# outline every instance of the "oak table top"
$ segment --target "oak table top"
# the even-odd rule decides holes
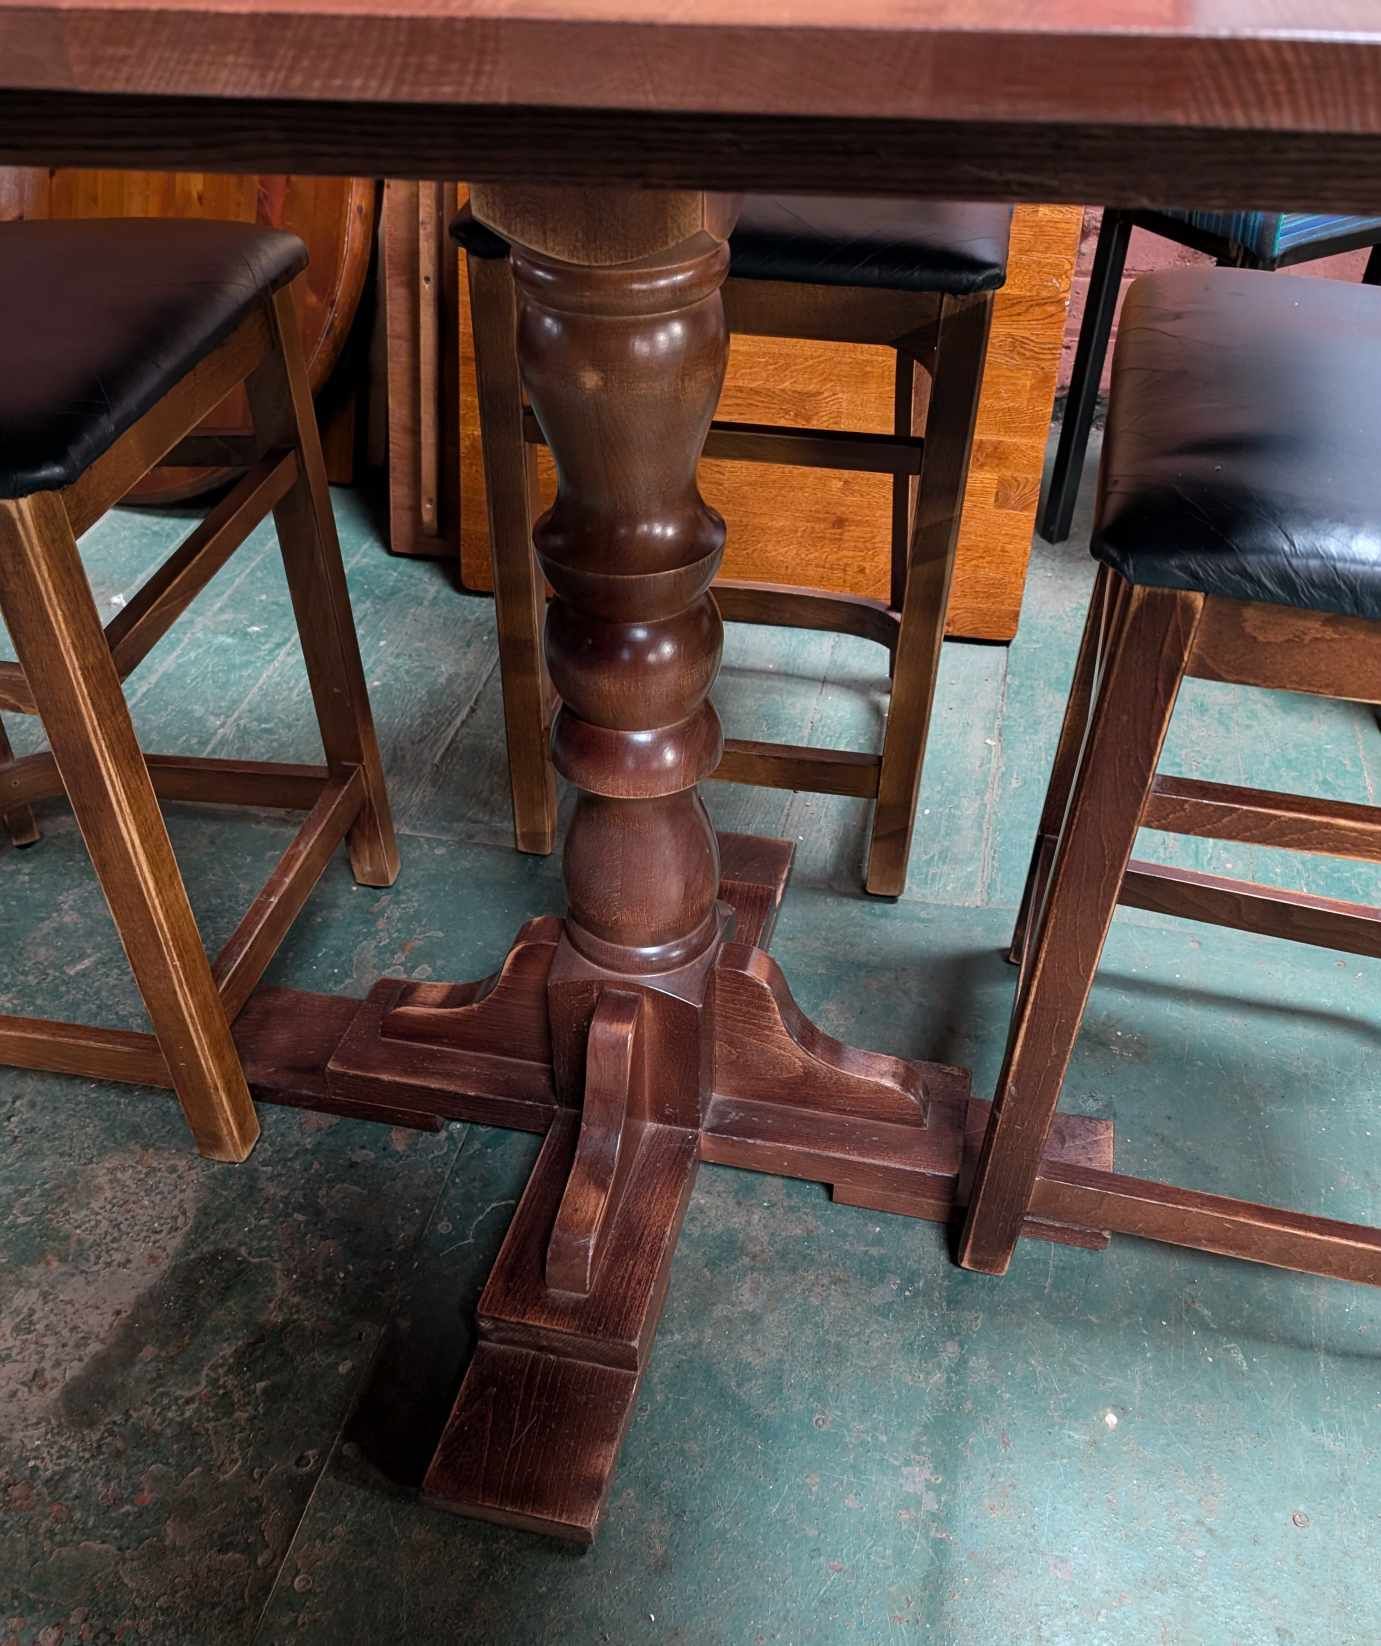
[[[452,0],[0,0],[0,160],[327,171],[500,180],[534,175],[539,154],[549,181],[725,188],[847,187],[856,192],[952,192],[1012,199],[1091,199],[1121,204],[1174,201],[1348,210],[1376,208],[1381,151],[1381,9],[1371,0],[1040,0],[1005,7],[988,0]]]

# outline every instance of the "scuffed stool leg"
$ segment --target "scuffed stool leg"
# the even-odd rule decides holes
[[[355,765],[364,772],[366,803],[347,836],[354,877],[365,885],[388,886],[396,879],[399,863],[391,813],[367,692],[332,509],[322,450],[290,286],[271,297],[269,315],[275,345],[246,383],[256,432],[265,447],[296,447],[299,457],[298,477],[273,512],[326,757],[333,770]]]
[[[27,804],[22,803],[0,810],[0,823],[16,848],[35,844],[41,837],[31,809]],[[0,722],[0,800],[3,800],[3,788],[5,769],[14,763],[15,756],[2,722]]]
[[[258,1122],[223,1008],[184,888],[61,498],[46,491],[19,502],[0,503],[0,603],[61,776],[199,1151],[213,1160],[239,1161],[249,1154],[259,1134]]]
[[[1020,966],[1036,900],[1039,895],[1061,827],[1076,774],[1091,705],[1110,595],[1113,591],[1113,574],[1100,565],[1096,576],[1075,667],[1024,891],[1008,954],[1010,962]]]
[[[1065,1075],[1197,629],[1203,596],[1176,591],[1121,587],[1110,617],[1103,669],[1067,813],[1051,867],[1049,887],[1017,993],[1007,1048],[975,1177],[958,1255],[962,1266],[999,1275],[1006,1271],[1029,1206]]]
[[[510,258],[484,258],[472,255],[468,260],[486,484],[501,678],[516,848],[546,856],[554,847],[557,803],[555,773],[548,752],[548,705],[552,692],[541,645],[546,593],[533,548],[531,496],[532,465],[523,433],[521,380],[517,355],[517,299]]]
[[[933,703],[992,309],[991,296],[945,299],[940,318],[924,458],[914,516],[908,568],[865,881],[868,893],[898,897],[904,889],[923,761]]]

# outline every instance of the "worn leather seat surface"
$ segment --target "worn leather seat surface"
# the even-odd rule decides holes
[[[732,277],[815,284],[868,287],[965,295],[997,289],[1005,279],[1011,216],[1008,206],[952,204],[911,200],[876,200],[823,196],[772,196],[748,194],[730,241]],[[465,207],[450,226],[453,235],[471,256],[505,256],[506,242],[474,219]]]
[[[1006,205],[944,203],[926,200],[879,200],[834,196],[748,195],[730,241],[732,277],[968,295],[997,289],[1005,279],[1012,209]]]
[[[1199,591],[1215,596],[1381,619],[1381,287],[1255,271],[1181,269],[1153,273],[1134,282],[1125,302],[1117,340],[1092,551],[1133,583]]]
[[[14,498],[69,485],[232,331],[257,299],[291,279],[307,265],[307,247],[293,234],[235,223],[137,219],[27,222],[0,225],[0,497]]]

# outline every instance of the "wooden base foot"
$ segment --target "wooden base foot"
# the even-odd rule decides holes
[[[585,1543],[593,1538],[659,1316],[677,1236],[699,1160],[822,1182],[841,1202],[945,1221],[963,1200],[989,1107],[972,1099],[965,1070],[859,1050],[827,1036],[798,1009],[779,966],[765,951],[790,869],[790,843],[727,836],[721,842],[723,924],[736,938],[674,975],[614,978],[574,951],[559,921],[539,918],[524,927],[498,974],[480,984],[412,984],[382,979],[363,1003],[268,989],[253,999],[236,1028],[254,1091],[262,1097],[402,1124],[437,1125],[455,1118],[545,1132],[546,1141],[479,1306],[480,1343],[425,1480],[426,1499],[444,1508]],[[1051,1158],[1103,1170],[1111,1165],[1111,1129],[1105,1123],[1061,1118]],[[1033,1218],[1029,1232],[1069,1244],[1103,1246],[1106,1233],[1056,1223]]]
[[[605,1254],[586,1293],[550,1287],[551,1231],[572,1185],[580,1129],[575,1111],[565,1110],[553,1124],[478,1306],[480,1343],[422,1486],[426,1500],[449,1510],[589,1544],[594,1537],[665,1296],[671,1262],[698,1163],[696,1136],[692,1131],[654,1125],[643,1128],[608,1227]]]

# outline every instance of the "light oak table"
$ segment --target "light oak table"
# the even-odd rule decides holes
[[[738,189],[923,194],[929,185],[987,198],[1377,211],[1381,206],[1381,17],[1369,0],[1039,0],[1002,24],[987,0],[394,0],[0,0],[0,162],[472,178],[474,212],[515,244],[518,359],[562,478],[557,503],[536,534],[554,599],[548,626],[552,672],[565,704],[553,734],[557,762],[580,792],[566,847],[567,914],[529,921],[493,979],[479,984],[378,984],[365,1001],[271,989],[253,997],[235,1031],[259,1096],[425,1127],[454,1117],[545,1132],[546,1142],[480,1305],[480,1340],[425,1488],[442,1507],[585,1541],[593,1536],[658,1317],[681,1219],[701,1158],[821,1181],[848,1203],[947,1218],[985,1118],[961,1071],[841,1046],[801,1016],[767,947],[790,863],[786,842],[715,838],[696,788],[718,759],[720,728],[707,698],[720,658],[721,624],[706,593],[722,552],[722,524],[695,491],[696,461],[723,379],[727,339],[718,295]],[[1081,1172],[1112,1229],[1128,1196],[1105,1127],[1068,1121],[1051,1145],[1059,1173]],[[1102,1231],[1046,1226],[1048,1237],[1098,1244]]]

